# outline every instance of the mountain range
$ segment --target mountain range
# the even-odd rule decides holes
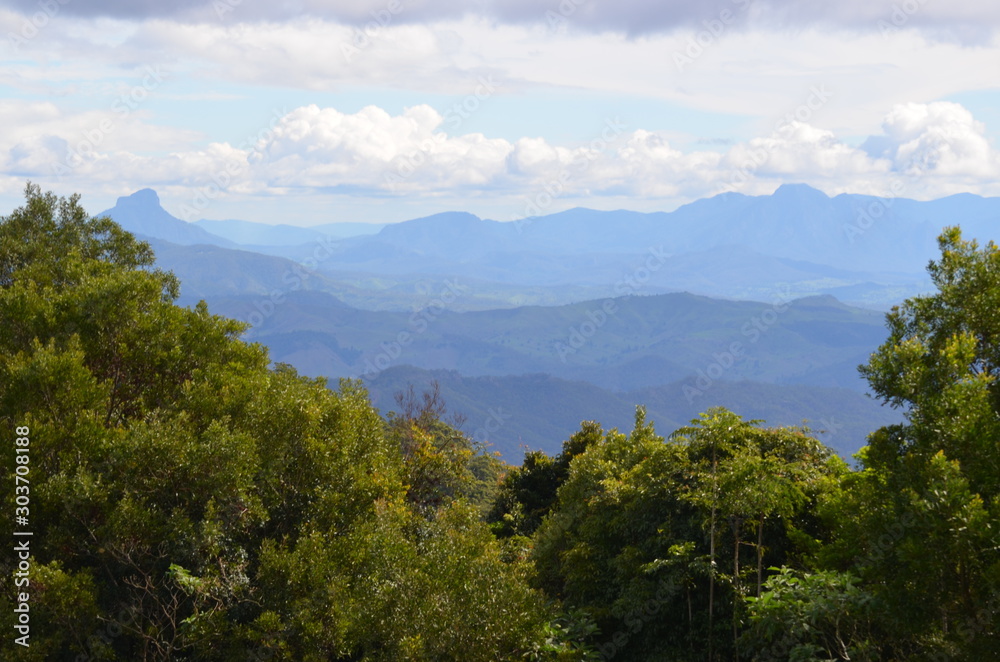
[[[932,287],[923,269],[936,253],[935,237],[945,225],[960,224],[967,235],[988,241],[1000,226],[1000,199],[962,194],[928,202],[846,194],[830,197],[805,185],[783,185],[771,196],[719,195],[663,213],[577,209],[515,222],[498,222],[455,211],[383,226],[348,222],[309,228],[233,220],[185,222],[164,211],[155,192],[145,188],[103,213],[152,243],[160,266],[173,270],[182,282],[182,304],[206,299],[213,311],[250,322],[249,339],[267,344],[274,361],[289,363],[311,376],[364,378],[377,402],[391,403],[390,390],[436,379],[450,402],[510,460],[516,460],[520,444],[552,451],[587,418],[625,427],[635,405],[645,403],[667,432],[712,404],[726,404],[775,425],[825,420],[831,444],[847,455],[862,444],[865,432],[901,416],[867,397],[856,369],[886,336],[881,310]]]
[[[231,221],[180,221],[163,210],[154,192],[148,189],[120,199],[115,208],[105,211],[132,232],[182,245],[204,244],[280,257],[309,265],[315,273],[333,277],[339,286],[327,284],[320,288],[360,307],[408,309],[414,305],[413,291],[428,279],[458,276],[477,282],[476,294],[459,305],[471,308],[564,303],[612,295],[620,279],[643,268],[643,256],[653,250],[660,258],[641,283],[641,294],[686,291],[720,298],[765,299],[779,283],[798,296],[829,294],[851,304],[882,309],[929,288],[924,268],[936,251],[936,236],[945,225],[961,224],[967,235],[988,240],[1000,222],[1000,199],[963,194],[929,202],[844,194],[832,198],[805,185],[784,185],[769,197],[728,193],[691,203],[671,212],[647,213],[577,209],[516,222],[489,221],[463,212],[450,212],[383,226],[354,223],[332,224],[310,228]],[[185,279],[178,263],[180,276],[197,288],[197,272]],[[396,287],[389,303],[380,295]],[[357,296],[362,291],[379,296]]]

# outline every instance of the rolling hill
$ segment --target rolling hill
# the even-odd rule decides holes
[[[327,293],[298,291],[285,295],[279,304],[262,306],[270,311],[251,332],[251,337],[270,346],[275,360],[300,365],[306,374],[331,377],[372,376],[392,366],[408,364],[423,368],[456,370],[468,376],[509,375],[543,372],[563,379],[587,381],[599,387],[622,391],[663,384],[703,372],[714,374],[722,363],[724,379],[865,389],[855,370],[885,337],[883,314],[842,304],[831,297],[755,302],[718,300],[684,293],[612,298],[559,306],[535,306],[481,311],[453,312],[449,303],[463,296],[462,285],[453,281],[429,292],[422,308],[410,313],[359,310],[346,305]],[[213,311],[247,320],[263,301],[258,297],[210,298]]]
[[[449,410],[464,416],[463,430],[476,440],[489,443],[507,462],[518,463],[526,450],[542,450],[551,455],[559,452],[562,441],[578,430],[583,420],[597,420],[607,429],[631,430],[636,404],[645,406],[660,435],[667,435],[711,406],[725,406],[747,419],[761,419],[771,426],[805,424],[825,443],[847,459],[864,444],[866,436],[879,427],[901,421],[902,414],[856,392],[845,389],[808,386],[788,386],[751,382],[717,382],[700,396],[687,400],[684,387],[697,388],[695,379],[617,394],[585,382],[563,380],[542,374],[495,377],[470,377],[446,370],[423,370],[407,366],[392,367],[366,383],[375,405],[385,412],[394,409],[393,395],[412,384],[420,391],[436,380]]]

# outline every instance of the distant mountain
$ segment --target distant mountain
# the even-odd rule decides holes
[[[726,301],[685,294],[633,296],[546,307],[535,306],[459,313],[449,310],[449,301],[460,300],[464,293],[459,280],[438,284],[426,294],[421,308],[410,313],[357,310],[322,292],[289,292],[275,311],[255,327],[251,337],[270,346],[274,360],[292,363],[308,375],[332,377],[373,375],[390,367],[408,364],[427,369],[450,369],[469,376],[503,376],[542,372],[567,380],[586,381],[602,388],[623,391],[656,386],[704,373],[714,380],[750,380],[781,384],[804,384],[865,390],[855,368],[885,339],[884,316],[877,312],[846,306],[829,297],[764,302]],[[259,297],[215,297],[209,301],[216,312],[246,320]]]
[[[960,195],[929,202],[846,194],[830,197],[805,185],[783,185],[772,195],[756,196],[728,193],[697,201],[670,212],[597,211],[580,208],[515,222],[490,221],[464,212],[448,212],[376,228],[359,224],[331,224],[314,229],[231,221],[202,221],[187,225],[163,211],[154,193],[148,189],[123,199],[109,213],[140,234],[182,244],[209,244],[252,251],[314,265],[331,279],[352,284],[351,304],[385,307],[387,301],[409,306],[413,297],[381,296],[400,283],[457,277],[483,285],[469,301],[482,297],[502,307],[530,303],[568,303],[601,296],[686,291],[709,296],[748,299],[761,298],[781,285],[797,296],[831,294],[851,303],[883,310],[930,287],[923,268],[936,254],[936,237],[945,225],[960,223],[967,235],[986,240],[1000,236],[1000,198]],[[638,286],[622,286],[623,280],[635,275]]]
[[[728,193],[697,201],[670,212],[647,213],[578,209],[516,222],[487,221],[465,213],[447,213],[390,225],[374,236],[354,238],[343,245],[351,263],[369,263],[378,256],[397,251],[395,257],[415,259],[432,257],[457,262],[478,262],[487,256],[507,255],[574,256],[601,254],[642,255],[655,248],[674,256],[733,245],[763,255],[824,265],[847,271],[920,273],[936,250],[935,238],[945,225],[961,224],[968,235],[986,239],[1000,235],[1000,198],[985,198],[967,194],[929,202],[848,194],[832,197],[805,185],[783,185],[772,195],[756,196]]]
[[[109,216],[125,229],[144,238],[152,238],[164,240],[179,245],[191,245],[202,244],[232,247],[236,248],[237,244],[169,214],[161,205],[158,195],[151,189],[143,189],[131,195],[118,198],[116,206],[103,212],[97,216]]]
[[[258,300],[264,295],[281,298],[284,294],[302,289],[329,293],[337,300],[359,309],[402,311],[425,305],[431,290],[449,277],[440,275],[406,274],[395,276],[350,272],[322,271],[311,269],[290,259],[243,249],[231,249],[205,244],[184,246],[162,240],[146,237],[156,251],[157,266],[174,272],[182,280],[181,304],[192,304],[203,298],[253,296]],[[454,310],[482,310],[528,304],[554,305],[589,299],[610,293],[612,289],[582,285],[530,286],[496,283],[473,278],[463,278],[461,283],[469,288],[453,305]],[[248,301],[241,312],[248,314],[254,310],[255,301]]]
[[[866,435],[881,425],[899,421],[900,415],[862,394],[866,388],[855,369],[885,338],[883,315],[843,305],[829,297],[769,303],[721,301],[681,294],[616,299],[614,313],[598,326],[604,301],[561,306],[455,313],[428,307],[412,314],[354,309],[321,292],[293,292],[268,311],[250,337],[268,346],[273,361],[293,364],[305,375],[330,377],[363,376],[377,407],[391,410],[393,393],[412,383],[419,387],[437,378],[452,409],[467,416],[466,433],[493,444],[508,461],[519,462],[524,446],[557,452],[560,444],[584,419],[601,421],[606,427],[629,428],[636,404],[645,404],[664,435],[713,405],[726,406],[748,418],[759,418],[771,425],[803,424],[827,431],[820,437],[847,458],[863,444]],[[265,297],[210,297],[211,311],[245,319]],[[575,350],[561,360],[557,342]]]
[[[330,269],[374,273],[455,273],[456,265],[475,265],[489,271],[488,280],[538,284],[537,272],[552,282],[576,282],[590,261],[607,265],[654,251],[673,257],[723,250],[745,251],[744,256],[763,256],[834,269],[852,286],[858,273],[883,277],[922,274],[927,261],[936,255],[936,237],[945,225],[961,224],[966,234],[984,240],[1000,237],[1000,199],[964,194],[927,202],[849,194],[830,197],[806,185],[783,185],[771,195],[757,196],[727,193],[689,203],[671,212],[598,211],[580,208],[515,222],[488,221],[464,212],[448,212],[381,227],[355,223],[333,224],[309,228],[234,221],[200,221],[188,225],[164,211],[150,188],[124,198],[108,213],[132,231],[180,244],[209,243],[225,246],[255,246],[299,261],[315,250],[314,242],[322,236],[332,237]],[[544,266],[554,262],[558,266],[542,272]],[[218,233],[202,234],[192,228]]]
[[[295,269],[315,275],[316,289],[328,292],[353,307],[375,310],[409,310],[424,303],[428,288],[449,279],[459,279],[469,290],[449,308],[456,310],[477,310],[534,305],[557,305],[620,295],[624,292],[646,295],[680,291],[737,299],[764,299],[779,290],[791,298],[827,293],[854,304],[879,309],[931,288],[926,277],[850,272],[816,264],[761,255],[733,246],[668,257],[652,271],[642,271],[647,257],[631,255],[598,255],[582,257],[500,256],[464,263],[431,259],[424,264],[443,271],[421,271],[421,265],[385,258],[385,264],[351,264],[325,251],[330,242],[314,243],[308,257],[317,255],[316,270],[301,266]],[[231,285],[235,282],[269,282],[265,291],[289,289],[279,276],[295,266],[295,261],[273,254],[281,251],[219,248],[219,252],[206,252],[203,247],[171,245],[160,252],[160,267],[172,269],[187,283],[186,294],[237,295],[244,293]],[[227,273],[220,279],[220,267],[211,260],[227,262]],[[260,269],[276,272],[278,277],[266,277]],[[625,279],[634,275],[640,277],[630,285]],[[349,268],[368,267],[371,271],[353,270]],[[383,273],[393,268],[399,273]]]
[[[463,430],[476,440],[487,442],[509,462],[519,463],[525,450],[542,450],[550,454],[559,453],[561,442],[578,430],[583,420],[597,420],[607,429],[631,430],[636,405],[646,405],[648,418],[654,422],[659,433],[664,436],[697,417],[698,413],[712,406],[725,406],[747,419],[760,419],[770,426],[807,424],[820,439],[848,460],[865,442],[866,436],[879,427],[901,421],[902,414],[852,390],[809,386],[786,386],[753,382],[720,381],[690,402],[684,396],[684,387],[696,388],[694,379],[626,393],[614,393],[585,382],[568,381],[541,374],[494,377],[467,377],[454,371],[418,369],[408,365],[390,368],[366,383],[374,404],[384,412],[395,409],[393,395],[412,384],[418,391],[437,381],[449,410],[464,415]]]
[[[1000,199],[961,195],[928,202],[843,194],[832,198],[805,185],[785,185],[768,197],[726,193],[665,212],[572,210],[517,222],[499,222],[451,211],[382,227],[339,224],[307,228],[230,220],[187,223],[168,214],[149,188],[123,198],[106,214],[153,244],[159,265],[180,276],[183,304],[206,298],[213,312],[252,322],[248,338],[268,345],[273,361],[290,363],[309,376],[364,378],[379,406],[390,407],[392,390],[438,377],[450,403],[469,417],[468,432],[495,442],[509,461],[520,459],[519,443],[553,452],[584,418],[628,429],[636,404],[646,404],[664,434],[716,403],[772,425],[802,423],[829,430],[823,439],[846,455],[860,447],[866,433],[901,416],[868,399],[856,369],[886,337],[882,308],[931,288],[923,268],[936,254],[935,237],[945,225],[961,224],[965,235],[987,240],[1000,236]],[[830,295],[868,307],[849,306]]]
[[[386,225],[353,222],[335,223],[306,227],[302,227],[284,224],[274,225],[237,220],[214,220],[200,219],[193,224],[219,236],[246,247],[271,248],[281,246],[298,246],[327,238],[343,238],[377,233]]]
[[[323,233],[313,229],[282,224],[276,225],[257,223],[239,220],[212,220],[203,219],[192,222],[192,225],[199,227],[217,236],[227,239],[235,244],[244,246],[256,244],[278,246],[295,246],[323,238]]]
[[[158,239],[148,239],[156,255],[158,267],[172,271],[181,281],[181,304],[190,304],[202,299],[238,295],[252,297],[256,300],[269,299],[274,295],[280,299],[282,293],[300,290],[311,290],[341,293],[349,288],[320,273],[306,271],[301,265],[288,259],[205,244],[184,246]]]
[[[335,222],[313,226],[309,229],[317,230],[327,236],[342,238],[374,234],[378,232],[389,224],[381,223],[346,222]]]

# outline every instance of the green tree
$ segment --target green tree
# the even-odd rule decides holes
[[[850,574],[827,571],[796,573],[786,567],[767,579],[764,593],[759,597],[749,597],[749,626],[742,638],[744,649],[753,660],[853,660],[858,662],[879,659],[870,629],[874,605],[871,595],[858,586],[858,579]]]
[[[981,249],[975,240],[963,240],[959,227],[947,228],[939,237],[940,259],[929,264],[928,272],[938,292],[913,298],[892,310],[886,317],[890,336],[860,369],[878,398],[889,404],[906,409],[908,421],[904,435],[893,437],[901,443],[900,452],[930,458],[940,450],[959,462],[973,490],[992,502],[1000,487],[1000,450],[994,441],[1000,432],[1000,313],[1000,249],[992,241]]]
[[[176,307],[177,279],[155,269],[151,250],[106,219],[91,219],[73,198],[62,200],[28,185],[26,205],[0,222],[0,424],[11,439],[15,427],[30,427],[32,562],[33,657],[43,659],[166,660],[170,659],[421,660],[489,660],[527,655],[546,637],[555,613],[527,583],[525,566],[504,563],[499,544],[461,494],[452,495],[429,514],[414,515],[410,488],[411,466],[359,383],[343,381],[337,393],[281,364],[270,369],[266,350],[239,340],[244,324],[210,314],[203,303],[191,308]],[[0,556],[0,624],[11,632],[13,591],[11,555]],[[13,513],[14,484],[2,481],[0,499]],[[0,657],[11,660],[21,653],[7,636],[0,644]],[[11,476],[13,455],[4,452],[0,470]]]
[[[666,440],[658,436],[639,407],[634,430],[628,435],[612,430],[570,461],[568,478],[558,491],[557,501],[535,535],[534,555],[541,585],[570,609],[584,609],[593,617],[601,632],[593,641],[605,658],[695,660],[732,658],[741,626],[745,571],[740,561],[740,549],[752,545],[759,557],[758,564],[784,562],[796,547],[788,532],[805,504],[815,500],[821,479],[842,468],[819,442],[796,430],[760,428],[725,410],[713,410]],[[717,549],[731,549],[732,571],[720,572]],[[772,475],[758,481],[757,470],[769,470]],[[746,540],[744,530],[754,531],[753,541]],[[722,592],[724,603],[717,601],[717,589]]]
[[[744,546],[753,545],[756,555],[756,595],[761,595],[765,553],[765,526],[770,518],[791,525],[793,516],[800,512],[821,485],[823,476],[842,471],[843,467],[821,443],[795,428],[758,428],[758,421],[745,421],[727,409],[715,408],[703,414],[688,427],[677,430],[671,438],[685,445],[691,457],[691,489],[685,497],[708,512],[709,564],[708,627],[710,632],[714,632],[717,541],[720,537],[718,522],[722,518],[727,524],[732,553],[731,573],[723,576],[732,592],[731,632],[733,647],[738,645],[743,598],[748,594],[740,555]],[[712,658],[713,639],[709,638],[709,657]],[[754,533],[752,541],[745,539],[749,529]]]
[[[494,532],[501,538],[532,536],[556,502],[558,488],[567,480],[572,459],[603,438],[604,432],[599,423],[592,421],[583,421],[580,430],[563,443],[561,452],[553,458],[540,451],[530,451],[526,453],[521,466],[510,469],[503,478],[487,520],[493,525]]]
[[[386,434],[390,440],[398,445],[404,461],[409,501],[417,510],[427,514],[453,500],[461,498],[469,501],[485,513],[493,504],[505,465],[495,454],[489,452],[486,445],[471,439],[459,430],[465,421],[461,415],[447,416],[447,408],[436,379],[429,389],[418,397],[412,384],[406,390],[394,394],[398,411],[389,412],[386,425]]]
[[[869,437],[869,443],[858,455],[862,470],[845,477],[842,486],[820,507],[831,532],[829,543],[817,557],[823,568],[856,574],[879,606],[875,613],[881,659],[922,659],[940,655],[947,659],[980,659],[973,651],[995,650],[1000,643],[1000,617],[995,607],[1000,585],[1000,563],[996,498],[1000,480],[1000,398],[996,387],[1000,363],[1000,317],[1000,249],[991,242],[980,248],[977,242],[963,240],[959,228],[947,228],[938,239],[942,256],[928,267],[937,292],[908,300],[887,314],[889,337],[860,369],[878,398],[906,411],[906,424],[885,427]]]

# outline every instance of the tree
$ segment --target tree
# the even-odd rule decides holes
[[[1000,547],[997,497],[1000,481],[1000,399],[997,383],[1000,365],[1000,250],[992,241],[981,249],[976,241],[963,240],[959,228],[947,228],[939,237],[941,257],[927,268],[938,291],[908,300],[887,314],[888,338],[860,369],[878,398],[906,411],[906,424],[885,427],[870,436],[868,445],[858,455],[862,469],[846,477],[840,489],[820,507],[832,534],[817,560],[827,569],[852,573],[860,577],[881,608],[874,614],[883,659],[910,659],[932,655],[978,660],[974,651],[995,650],[1000,640],[1000,614],[995,607],[1000,588]]]
[[[489,453],[485,444],[472,440],[460,430],[465,418],[457,414],[446,416],[447,406],[440,392],[440,386],[435,379],[429,389],[418,397],[412,384],[404,391],[396,392],[395,399],[398,411],[389,412],[386,425],[387,438],[398,445],[404,461],[409,502],[419,511],[428,514],[459,497],[468,500],[485,513],[493,503],[505,465],[496,455]]]
[[[240,341],[243,323],[211,315],[204,303],[191,308],[176,307],[177,279],[155,269],[151,250],[107,219],[90,219],[74,197],[62,200],[28,185],[26,206],[0,220],[0,425],[11,439],[15,427],[30,428],[31,525],[39,534],[32,541],[33,655],[46,659],[106,659],[486,660],[524,656],[544,640],[556,614],[527,582],[525,566],[504,563],[500,545],[461,495],[418,517],[410,506],[406,458],[358,382],[343,381],[334,393],[322,379],[304,379],[288,366],[271,366],[264,348]],[[0,623],[12,632],[13,586],[6,582],[0,592]],[[13,481],[1,482],[0,499],[14,513]],[[8,636],[0,644],[0,658],[15,659],[20,653]],[[12,555],[2,555],[0,574],[12,577]],[[11,476],[13,454],[4,453],[0,470]]]
[[[42,193],[40,187],[29,182],[25,188],[26,205],[6,216],[0,229],[0,287],[8,288],[19,278],[42,284],[72,284],[77,276],[69,267],[81,267],[80,261],[66,259],[75,256],[93,268],[119,267],[128,270],[151,267],[154,263],[153,253],[148,243],[139,241],[107,217],[91,218],[79,204],[79,194],[62,200],[52,193]],[[170,274],[154,270],[168,294],[176,292],[177,280]]]
[[[526,452],[521,467],[511,468],[504,477],[487,520],[492,524],[494,532],[501,538],[532,536],[555,503],[558,489],[568,479],[570,462],[592,445],[600,441],[605,433],[596,421],[583,421],[580,430],[563,442],[561,453],[553,458],[540,451]]]
[[[755,660],[852,660],[856,662],[879,659],[870,628],[874,606],[871,595],[858,586],[858,579],[850,574],[827,571],[797,573],[785,567],[767,579],[766,590],[761,596],[748,598],[750,624],[742,638],[745,650]]]
[[[592,616],[601,631],[594,644],[606,658],[700,660],[734,656],[740,632],[746,573],[740,559],[741,550],[749,544],[757,550],[757,575],[762,578],[764,561],[785,562],[795,546],[787,531],[801,510],[815,499],[823,479],[842,467],[819,442],[796,430],[760,428],[723,409],[713,410],[665,440],[657,435],[638,407],[634,429],[628,436],[613,429],[570,461],[568,477],[558,490],[557,500],[535,535],[533,553],[542,586],[569,609],[583,609]],[[718,570],[717,550],[726,546],[731,550],[731,572]],[[727,629],[716,629],[716,612],[731,624]],[[726,602],[721,609],[715,593],[720,585]],[[746,540],[747,524],[753,525],[754,542]]]
[[[1000,249],[992,241],[981,249],[975,240],[963,240],[959,227],[947,228],[938,239],[942,258],[929,264],[928,271],[938,292],[909,299],[886,315],[889,337],[860,369],[875,394],[886,403],[906,409],[908,422],[903,434],[891,437],[900,443],[898,452],[930,458],[940,450],[959,462],[973,490],[992,501],[1000,489],[1000,448],[994,442],[1000,432],[1000,296]]]
[[[740,613],[745,591],[740,549],[746,544],[745,530],[748,523],[755,529],[756,573],[756,595],[761,595],[765,552],[765,524],[770,517],[788,521],[805,505],[816,482],[824,476],[841,469],[829,450],[802,430],[785,428],[771,429],[758,427],[758,421],[745,421],[735,414],[722,408],[714,408],[704,413],[689,426],[676,431],[671,438],[686,446],[691,457],[691,489],[685,498],[709,511],[708,525],[710,566],[708,608],[709,632],[713,631],[715,605],[717,520],[720,516],[728,521],[732,543],[732,571],[728,578],[732,591],[732,637],[734,649],[738,646]],[[711,660],[713,640],[709,638],[709,656]]]

